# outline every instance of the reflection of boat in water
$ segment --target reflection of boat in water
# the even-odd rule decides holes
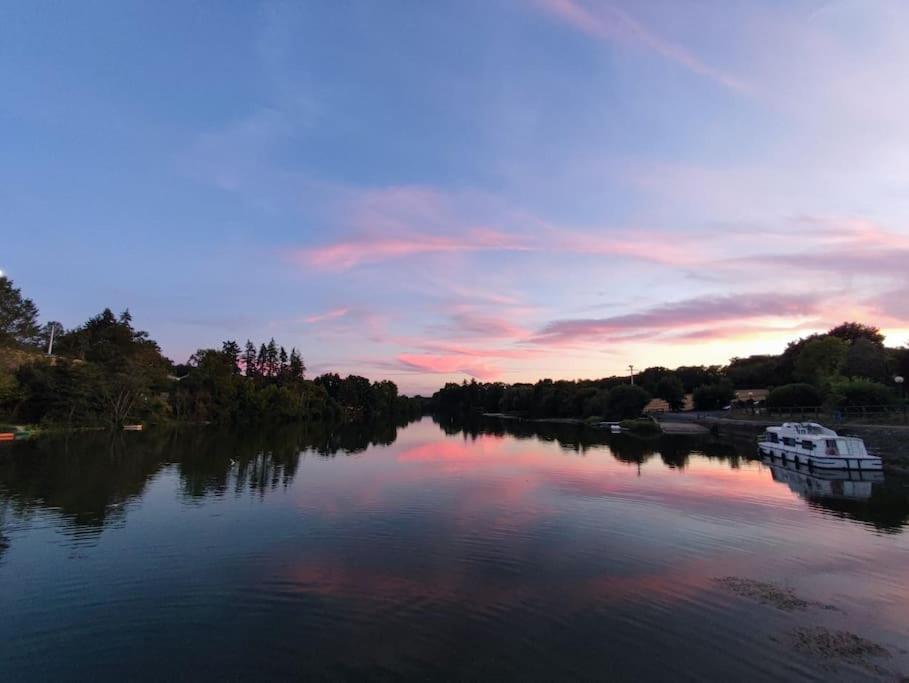
[[[881,458],[869,455],[866,450],[864,443],[860,438],[839,436],[836,432],[817,423],[785,423],[778,427],[769,427],[759,442],[760,455],[781,458],[783,462],[792,461],[797,465],[804,464],[817,468],[838,470],[879,471],[883,468]]]
[[[882,472],[837,470],[809,470],[807,466],[800,466],[793,463],[784,463],[764,455],[763,462],[769,466],[774,480],[788,485],[795,494],[810,500],[844,500],[861,501],[870,499],[873,489],[873,484],[883,482],[884,478]]]

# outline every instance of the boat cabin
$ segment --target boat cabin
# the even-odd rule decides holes
[[[807,455],[842,457],[867,457],[868,455],[861,438],[839,436],[836,432],[817,423],[785,423],[779,427],[771,427],[766,430],[764,441],[773,444],[779,444],[787,450],[794,452],[801,452]]]

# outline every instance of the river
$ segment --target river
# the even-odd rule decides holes
[[[898,680],[909,672],[909,487],[893,476],[879,482],[830,481],[753,460],[753,448],[687,436],[644,440],[572,426],[424,418],[409,425],[334,429],[288,428],[231,433],[210,429],[47,438],[2,446],[0,465],[0,680],[339,679],[388,678],[516,680]]]

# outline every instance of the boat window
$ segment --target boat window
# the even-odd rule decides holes
[[[783,437],[783,441],[784,445],[790,446],[794,446],[795,444],[795,440],[791,437]]]
[[[813,450],[815,448],[815,444],[814,441],[808,440],[803,440],[801,446],[802,444],[802,448],[809,450]]]

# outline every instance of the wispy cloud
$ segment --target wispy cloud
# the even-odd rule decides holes
[[[348,307],[338,307],[320,314],[312,315],[304,318],[304,323],[313,324],[329,320],[334,320],[345,316],[352,310]]]
[[[545,326],[531,341],[537,343],[552,344],[609,339],[627,340],[626,334],[645,334],[652,337],[656,334],[679,330],[691,326],[701,326],[738,321],[742,322],[765,318],[798,318],[817,315],[821,308],[819,298],[802,295],[784,295],[777,293],[756,293],[735,295],[698,297],[657,306],[635,313],[602,318],[572,319],[554,321]]]
[[[480,361],[470,356],[456,355],[447,356],[419,354],[398,354],[397,360],[403,368],[434,374],[464,374],[483,381],[493,381],[501,377],[501,369],[491,364]]]
[[[556,18],[580,31],[597,39],[617,43],[637,45],[647,49],[727,88],[740,93],[751,93],[751,87],[740,79],[707,64],[688,50],[661,37],[649,29],[626,12],[611,4],[598,3],[593,7],[589,7],[579,0],[535,0],[535,4]]]
[[[324,269],[345,270],[358,266],[392,259],[418,255],[491,251],[527,251],[532,250],[521,238],[490,230],[474,230],[460,237],[453,237],[411,234],[388,239],[366,237],[325,246],[299,250],[293,255],[305,264]]]
[[[349,234],[332,243],[292,250],[290,256],[292,260],[319,269],[341,271],[395,259],[443,254],[458,254],[486,252],[563,253],[625,257],[672,265],[691,264],[703,248],[694,249],[671,233],[637,228],[601,226],[574,227],[553,223],[509,205],[500,199],[468,193],[446,193],[436,189],[404,185],[350,195],[335,220],[337,224],[350,226]]]

